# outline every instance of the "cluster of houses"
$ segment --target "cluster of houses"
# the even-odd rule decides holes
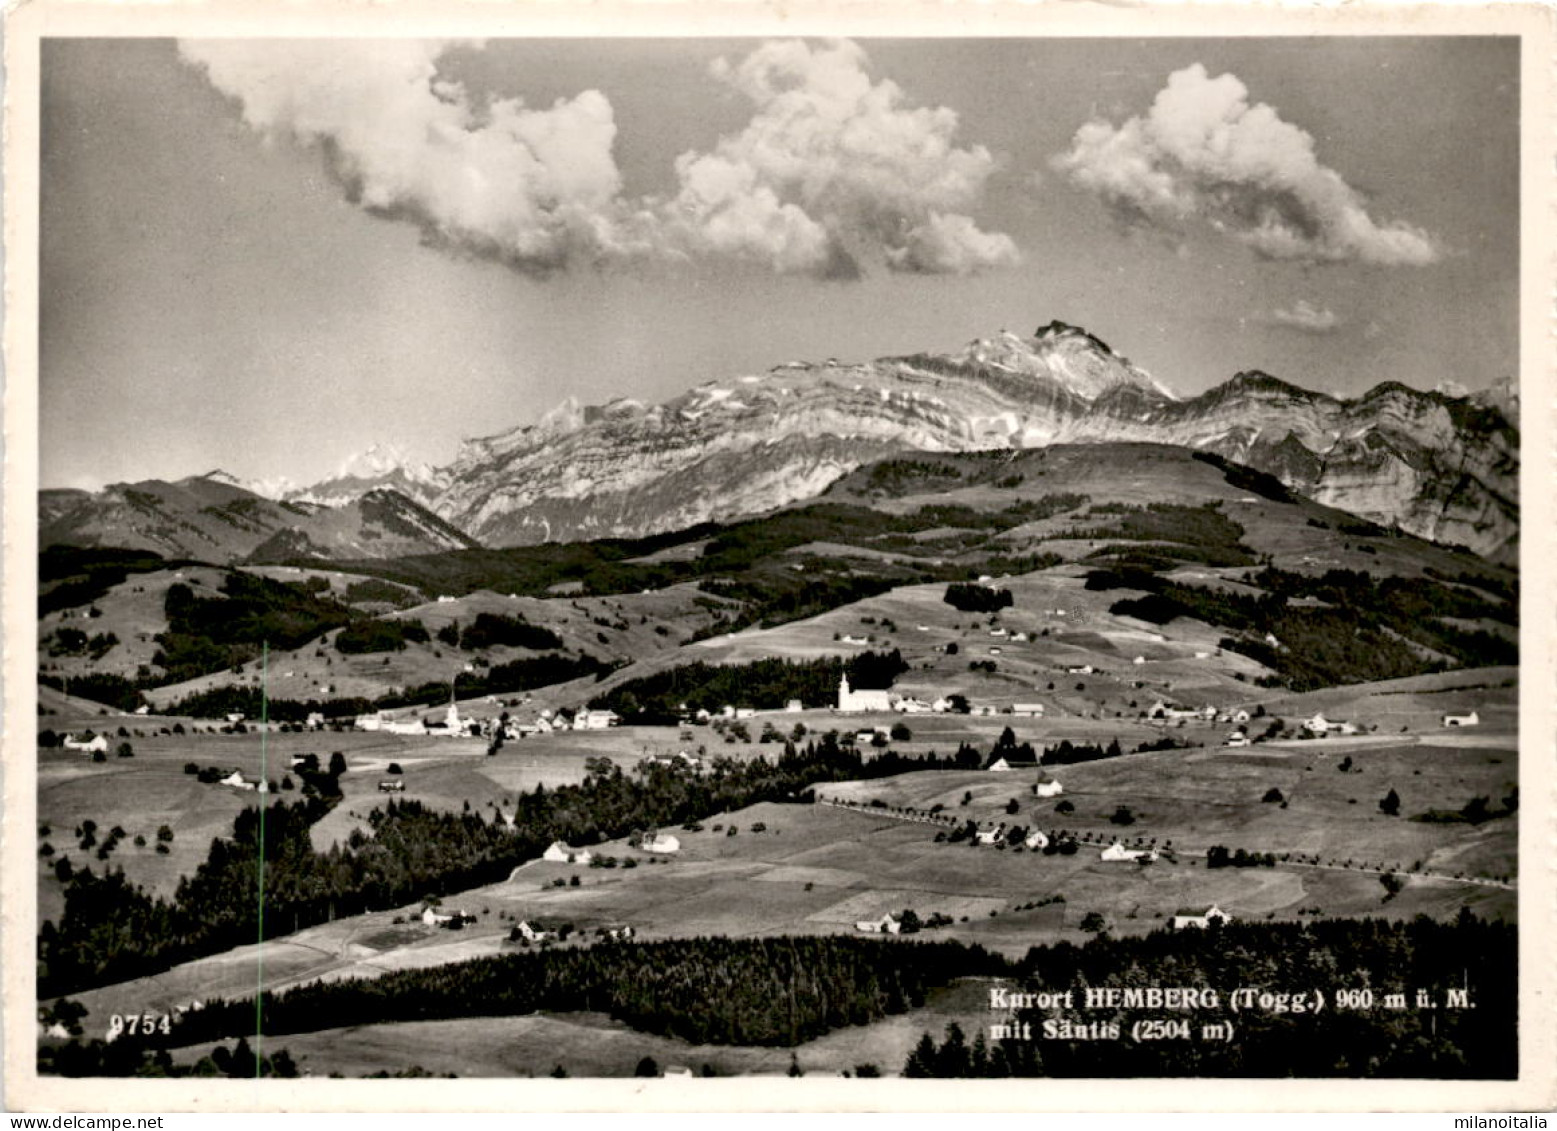
[[[688,753],[684,750],[679,750],[674,755],[666,754],[659,754],[651,755],[644,759],[645,763],[649,765],[662,766],[696,771],[701,769],[703,764],[701,759]]]
[[[506,741],[534,735],[543,735],[561,731],[598,731],[619,725],[621,720],[615,712],[607,709],[581,709],[572,713],[542,709],[529,721],[486,719],[462,716],[456,703],[451,701],[442,717],[395,719],[382,711],[356,718],[354,728],[362,731],[411,736],[467,737],[493,739],[501,732]]]
[[[915,714],[948,713],[953,710],[953,701],[946,697],[927,700],[911,696],[899,696],[886,689],[853,689],[846,674],[840,680],[834,709],[840,713],[888,713]],[[751,719],[759,713],[755,707],[726,705],[716,712],[702,708],[692,713],[688,721],[707,723],[720,718],[736,720]],[[1013,708],[1014,713],[1043,714],[1043,704],[1025,704]],[[790,699],[783,709],[784,713],[799,713],[808,709],[800,699]],[[976,712],[983,714],[996,714],[998,709],[991,707]]]
[[[1212,705],[1196,708],[1186,708],[1169,704],[1162,700],[1157,700],[1147,711],[1145,717],[1150,720],[1181,721],[1198,721],[1210,723],[1228,723],[1247,724],[1251,718],[1250,712],[1241,708],[1229,710]]]
[[[521,941],[537,943],[558,937],[557,932],[545,929],[542,925],[521,919],[514,927],[510,935],[510,941]],[[613,941],[631,941],[636,935],[635,928],[630,925],[599,929],[598,936]]]
[[[542,859],[549,862],[585,865],[591,864],[595,856],[586,848],[574,849],[562,841],[555,841],[543,852]]]
[[[354,722],[354,728],[361,731],[411,736],[468,737],[481,734],[481,723],[476,720],[467,720],[462,717],[456,703],[451,700],[442,718],[416,718],[401,720],[388,718],[384,711],[357,717]]]
[[[992,828],[975,832],[974,843],[983,846],[991,846],[1005,843],[1010,831],[1004,822],[1000,822]],[[1022,840],[1022,846],[1030,850],[1040,850],[1048,846],[1050,842],[1049,837],[1040,830],[1032,829]]]
[[[542,855],[542,860],[549,862],[587,866],[593,863],[595,856],[588,848],[575,848],[559,840],[549,845]],[[642,834],[633,845],[643,851],[659,855],[671,855],[680,851],[680,840],[674,835],[655,830]]]

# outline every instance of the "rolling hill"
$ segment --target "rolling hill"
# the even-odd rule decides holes
[[[240,486],[221,471],[170,482],[156,480],[112,485],[99,492],[49,491],[40,492],[40,546],[108,547],[149,550],[165,556],[211,562],[384,558],[476,546],[476,542],[403,494],[383,488],[366,491],[339,505],[271,500]]]

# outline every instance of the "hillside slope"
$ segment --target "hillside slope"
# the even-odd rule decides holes
[[[237,485],[223,472],[170,482],[155,480],[109,486],[98,492],[40,491],[40,546],[114,547],[149,550],[169,557],[214,562],[391,557],[474,547],[477,543],[428,510],[397,492],[376,488],[336,506],[272,500]]]

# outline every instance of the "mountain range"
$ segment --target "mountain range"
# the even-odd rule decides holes
[[[566,401],[536,423],[465,443],[450,466],[432,469],[384,448],[373,448],[324,482],[302,489],[201,477],[170,485],[116,485],[99,493],[43,492],[44,543],[182,546],[182,553],[210,558],[213,546],[227,546],[226,559],[381,557],[475,544],[495,547],[638,536],[764,512],[817,495],[846,473],[881,456],[908,451],[966,451],[1069,443],[1156,442],[1207,451],[1275,475],[1292,489],[1327,505],[1439,542],[1461,544],[1502,563],[1518,560],[1518,396],[1511,381],[1467,397],[1387,382],[1350,401],[1303,388],[1260,372],[1243,372],[1195,397],[1181,398],[1095,336],[1056,320],[1027,337],[1003,332],[948,354],[914,354],[854,364],[791,362],[768,371],[705,383],[658,405],[623,398],[595,407]],[[217,487],[243,495],[207,501]]]
[[[217,562],[310,559],[388,558],[476,547],[474,541],[419,504],[394,491],[373,487],[350,501],[332,507],[311,502],[268,499],[238,484],[234,477],[221,470],[172,482],[157,480],[111,485],[98,492],[65,489],[40,491],[40,546],[61,545],[148,549],[167,557]]]

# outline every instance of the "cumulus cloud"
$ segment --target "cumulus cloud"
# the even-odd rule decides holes
[[[203,69],[215,87],[239,103],[246,123],[269,138],[286,137],[321,150],[350,200],[372,213],[418,222],[429,237],[539,273],[558,268],[580,253],[599,255],[625,251],[623,225],[618,221],[620,178],[612,153],[616,130],[611,104],[593,89],[545,108],[529,108],[520,99],[500,99],[478,106],[461,86],[439,78],[437,63],[449,43],[403,40],[301,41],[201,40],[180,42],[182,57]]]
[[[675,204],[687,242],[770,262],[777,269],[837,273],[863,252],[879,254],[890,269],[911,272],[965,274],[1018,261],[1017,247],[1006,234],[983,232],[967,212],[978,202],[998,162],[985,147],[956,145],[957,115],[949,108],[912,107],[902,89],[889,79],[873,80],[864,50],[843,40],[815,47],[799,40],[765,43],[740,63],[716,60],[711,74],[753,103],[754,115],[742,131],[721,138],[710,153],[687,152],[676,161],[681,188]]]
[[[1171,75],[1146,115],[1133,117],[1118,126],[1101,119],[1083,124],[1068,150],[1052,162],[1072,183],[1102,198],[1124,221],[1180,233],[1199,220],[1237,240],[1265,258],[1320,263],[1357,262],[1380,265],[1426,265],[1442,254],[1431,234],[1403,222],[1381,222],[1370,216],[1362,196],[1336,172],[1318,161],[1312,136],[1263,103],[1250,104],[1246,85],[1229,73],[1212,78],[1203,65],[1195,64]]]
[[[439,75],[439,61],[452,45],[434,41],[228,41],[181,41],[181,55],[238,104],[248,125],[269,138],[286,138],[321,151],[347,198],[373,214],[418,223],[429,242],[505,261],[517,269],[541,275],[579,260],[721,257],[754,261],[775,272],[845,279],[860,275],[862,258],[905,272],[966,274],[1017,261],[1017,248],[1005,234],[981,231],[970,215],[997,163],[986,148],[956,146],[957,115],[948,108],[913,107],[896,83],[871,77],[864,52],[852,43],[769,42],[736,63],[718,59],[711,75],[754,105],[750,123],[706,152],[688,151],[675,160],[677,191],[665,199],[626,197],[613,152],[617,126],[607,96],[592,89],[545,107],[529,107],[519,98],[483,101]]]
[[[1317,306],[1305,300],[1299,299],[1289,308],[1277,308],[1270,313],[1268,320],[1273,324],[1315,334],[1329,334],[1341,326],[1341,319],[1330,309]]]

